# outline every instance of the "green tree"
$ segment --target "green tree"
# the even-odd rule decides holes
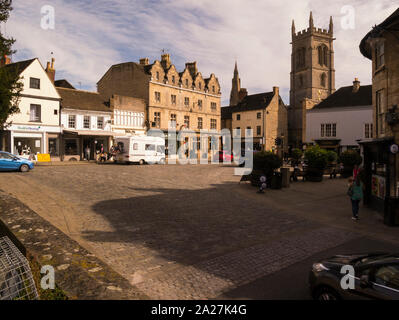
[[[22,83],[20,81],[18,70],[14,68],[1,67],[0,70],[0,134],[9,124],[7,120],[9,116],[19,111],[19,107],[20,93],[23,87]],[[15,43],[15,39],[11,38],[6,38],[0,31],[0,57],[2,60],[6,57],[16,52],[12,49],[12,45]],[[12,7],[12,0],[0,0],[0,22],[4,23],[8,20]]]

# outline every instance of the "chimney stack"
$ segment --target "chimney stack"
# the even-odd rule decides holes
[[[50,62],[47,62],[47,65],[46,70],[45,70],[49,77],[52,82],[54,83],[55,79],[55,68],[54,66],[55,60],[53,57],[51,60],[51,65]]]
[[[196,61],[194,62],[192,62],[186,63],[186,67],[189,71],[192,77],[194,78],[198,72]]]
[[[171,65],[170,59],[170,55],[168,54],[162,54],[161,57],[161,63],[164,69],[169,69],[169,68]]]
[[[6,55],[3,55],[5,56],[1,58],[0,63],[0,67],[2,67],[11,63],[11,59]]]
[[[274,95],[277,95],[278,97],[279,93],[279,87],[275,86],[274,88],[273,86],[273,91]]]
[[[359,91],[360,87],[360,80],[359,82],[358,78],[355,78],[354,82],[353,80],[353,87],[352,92],[355,93]]]
[[[149,64],[149,58],[143,58],[139,60],[140,65],[144,65],[145,66]]]

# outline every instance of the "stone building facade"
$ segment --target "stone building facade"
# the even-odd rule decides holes
[[[328,30],[317,28],[314,26],[313,17],[311,11],[309,21],[309,28],[296,33],[294,21],[292,23],[292,47],[291,62],[290,85],[290,101],[288,121],[289,121],[289,143],[295,147],[301,147],[305,139],[305,132],[306,110],[311,109],[314,105],[319,103],[335,91],[335,80],[334,57],[333,43],[334,39],[333,34],[333,22],[331,16]]]
[[[146,105],[146,112],[145,123],[147,129],[160,129],[166,133],[169,128],[175,128],[178,133],[185,129],[189,129],[199,135],[200,130],[213,131],[220,131],[221,123],[220,119],[221,95],[219,81],[213,73],[208,78],[204,78],[198,70],[196,62],[187,63],[183,71],[179,72],[171,62],[169,54],[163,54],[160,61],[156,60],[151,65],[148,58],[140,59],[140,63],[128,62],[112,66],[97,83],[98,91],[106,100],[115,94],[143,99]]]
[[[364,157],[364,166],[366,174],[366,184],[365,203],[382,210],[387,214],[392,210],[399,210],[399,164],[399,159],[396,153],[397,145],[399,145],[399,32],[399,8],[380,24],[374,27],[361,41],[360,48],[361,53],[372,62],[372,100],[373,108],[374,140],[362,142]],[[399,213],[396,213],[397,219],[396,223],[399,224]]]
[[[275,151],[281,154],[287,151],[288,147],[288,110],[280,96],[278,87],[273,87],[273,91],[251,95],[247,95],[247,90],[240,87],[240,81],[236,63],[232,83],[231,98],[230,102],[236,102],[236,104],[227,107],[223,107],[221,113],[222,119],[222,129],[229,129],[231,133],[235,129],[240,129],[242,140],[244,140],[247,129],[252,129],[255,150],[260,150]],[[281,144],[276,144],[277,137],[281,140]]]

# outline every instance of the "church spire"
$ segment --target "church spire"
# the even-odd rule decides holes
[[[295,23],[293,18],[292,23],[292,35],[295,35]]]
[[[314,28],[314,24],[313,19],[312,11],[310,11],[309,24],[309,28],[312,29]]]
[[[230,106],[234,106],[238,104],[239,100],[239,93],[241,89],[240,85],[240,81],[237,64],[237,60],[235,63],[234,74],[234,76],[232,80],[232,87],[230,97]]]
[[[331,35],[333,32],[333,19],[331,15],[330,18],[329,29],[328,31]]]

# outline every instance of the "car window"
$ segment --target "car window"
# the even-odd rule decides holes
[[[157,146],[157,152],[160,153],[164,153],[165,151],[165,147],[161,145]]]
[[[374,277],[377,284],[383,285],[394,289],[399,290],[399,264],[394,264],[390,265],[387,265],[383,266],[376,270]]]
[[[12,159],[15,157],[11,155],[9,155],[11,154],[3,153],[1,151],[0,155],[0,159]]]
[[[145,149],[147,151],[155,151],[155,145],[153,144],[146,144]]]

